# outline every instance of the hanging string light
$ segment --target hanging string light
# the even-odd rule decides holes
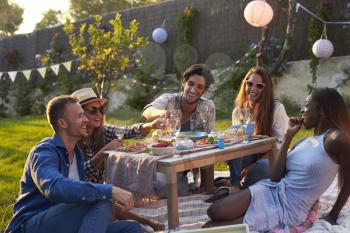
[[[312,47],[312,51],[314,55],[318,58],[328,58],[333,54],[334,48],[334,47],[331,41],[327,39],[326,28],[326,24],[324,24],[324,27],[323,32],[320,39],[315,42]]]
[[[298,12],[299,8],[303,10],[310,15],[323,23],[324,27],[323,32],[320,39],[315,42],[312,47],[312,51],[314,55],[318,58],[328,58],[332,55],[334,51],[334,47],[332,43],[327,37],[326,29],[328,24],[345,25],[350,25],[350,21],[326,21],[309,10],[304,6],[298,2],[296,1],[294,2],[298,3],[296,5],[296,12]]]
[[[166,21],[165,18],[161,26],[155,29],[154,30],[152,33],[152,37],[155,42],[160,44],[165,42],[167,40],[168,36],[168,34],[166,30],[165,29],[165,23]]]
[[[248,3],[244,10],[244,17],[249,24],[255,27],[264,27],[268,24],[269,24],[273,17],[273,11],[270,5],[264,0],[255,0],[249,3]]]

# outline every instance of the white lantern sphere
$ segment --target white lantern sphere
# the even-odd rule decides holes
[[[244,10],[244,16],[247,22],[251,25],[255,27],[263,27],[270,23],[273,17],[273,11],[270,5],[263,0],[255,0],[249,3],[248,3]]]
[[[167,40],[168,34],[166,30],[163,27],[159,27],[157,28],[153,31],[152,36],[153,40],[157,43],[163,43]]]
[[[327,39],[319,39],[313,44],[312,49],[313,54],[318,58],[328,58],[333,54],[334,48],[334,47],[331,41]]]

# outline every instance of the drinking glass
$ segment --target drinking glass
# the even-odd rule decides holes
[[[240,109],[239,110],[239,116],[241,124],[247,124],[250,119],[250,115],[251,115],[249,108],[242,108]]]
[[[209,133],[210,130],[208,128],[209,115],[209,111],[208,106],[204,106],[201,112],[200,111],[198,116],[199,118],[203,123],[204,131],[208,133]]]
[[[128,129],[127,127],[127,123],[126,121],[122,121],[117,125],[119,125],[118,128],[119,129],[115,131],[115,135],[119,138],[117,139],[123,139],[125,134],[126,133]]]
[[[240,108],[239,111],[239,116],[241,124],[245,125],[244,126],[245,131],[244,134],[245,134],[244,139],[242,142],[244,144],[245,144],[249,143],[248,138],[249,134],[248,136],[247,131],[246,129],[247,125],[251,119],[251,115],[252,115],[250,112],[249,108]]]
[[[175,110],[170,110],[169,118],[167,119],[168,125],[169,128],[172,133],[175,137],[177,137],[180,131],[181,127],[181,119],[182,113],[181,115],[181,110],[177,109]]]

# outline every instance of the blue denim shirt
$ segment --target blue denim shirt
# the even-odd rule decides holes
[[[47,138],[38,143],[31,151],[25,164],[24,171],[20,181],[20,187],[19,196],[14,205],[14,216],[4,233],[13,233],[22,228],[25,221],[35,215],[46,210],[51,207],[61,203],[81,204],[93,202],[97,200],[110,199],[112,195],[112,186],[108,184],[95,184],[84,181],[83,156],[81,149],[77,146],[74,149],[77,162],[80,180],[68,179],[69,170],[68,153],[66,148],[58,134],[54,134],[52,138]]]

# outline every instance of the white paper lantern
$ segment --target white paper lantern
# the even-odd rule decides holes
[[[312,49],[313,54],[318,58],[326,58],[330,57],[333,53],[334,49],[334,47],[331,41],[327,39],[319,39],[313,44]]]
[[[153,31],[152,36],[153,40],[157,43],[163,43],[167,40],[168,34],[166,30],[163,27],[159,27],[157,28]]]
[[[270,5],[263,0],[255,0],[249,3],[248,3],[244,10],[244,16],[247,22],[251,25],[255,27],[263,27],[270,23],[273,17],[273,11]]]

